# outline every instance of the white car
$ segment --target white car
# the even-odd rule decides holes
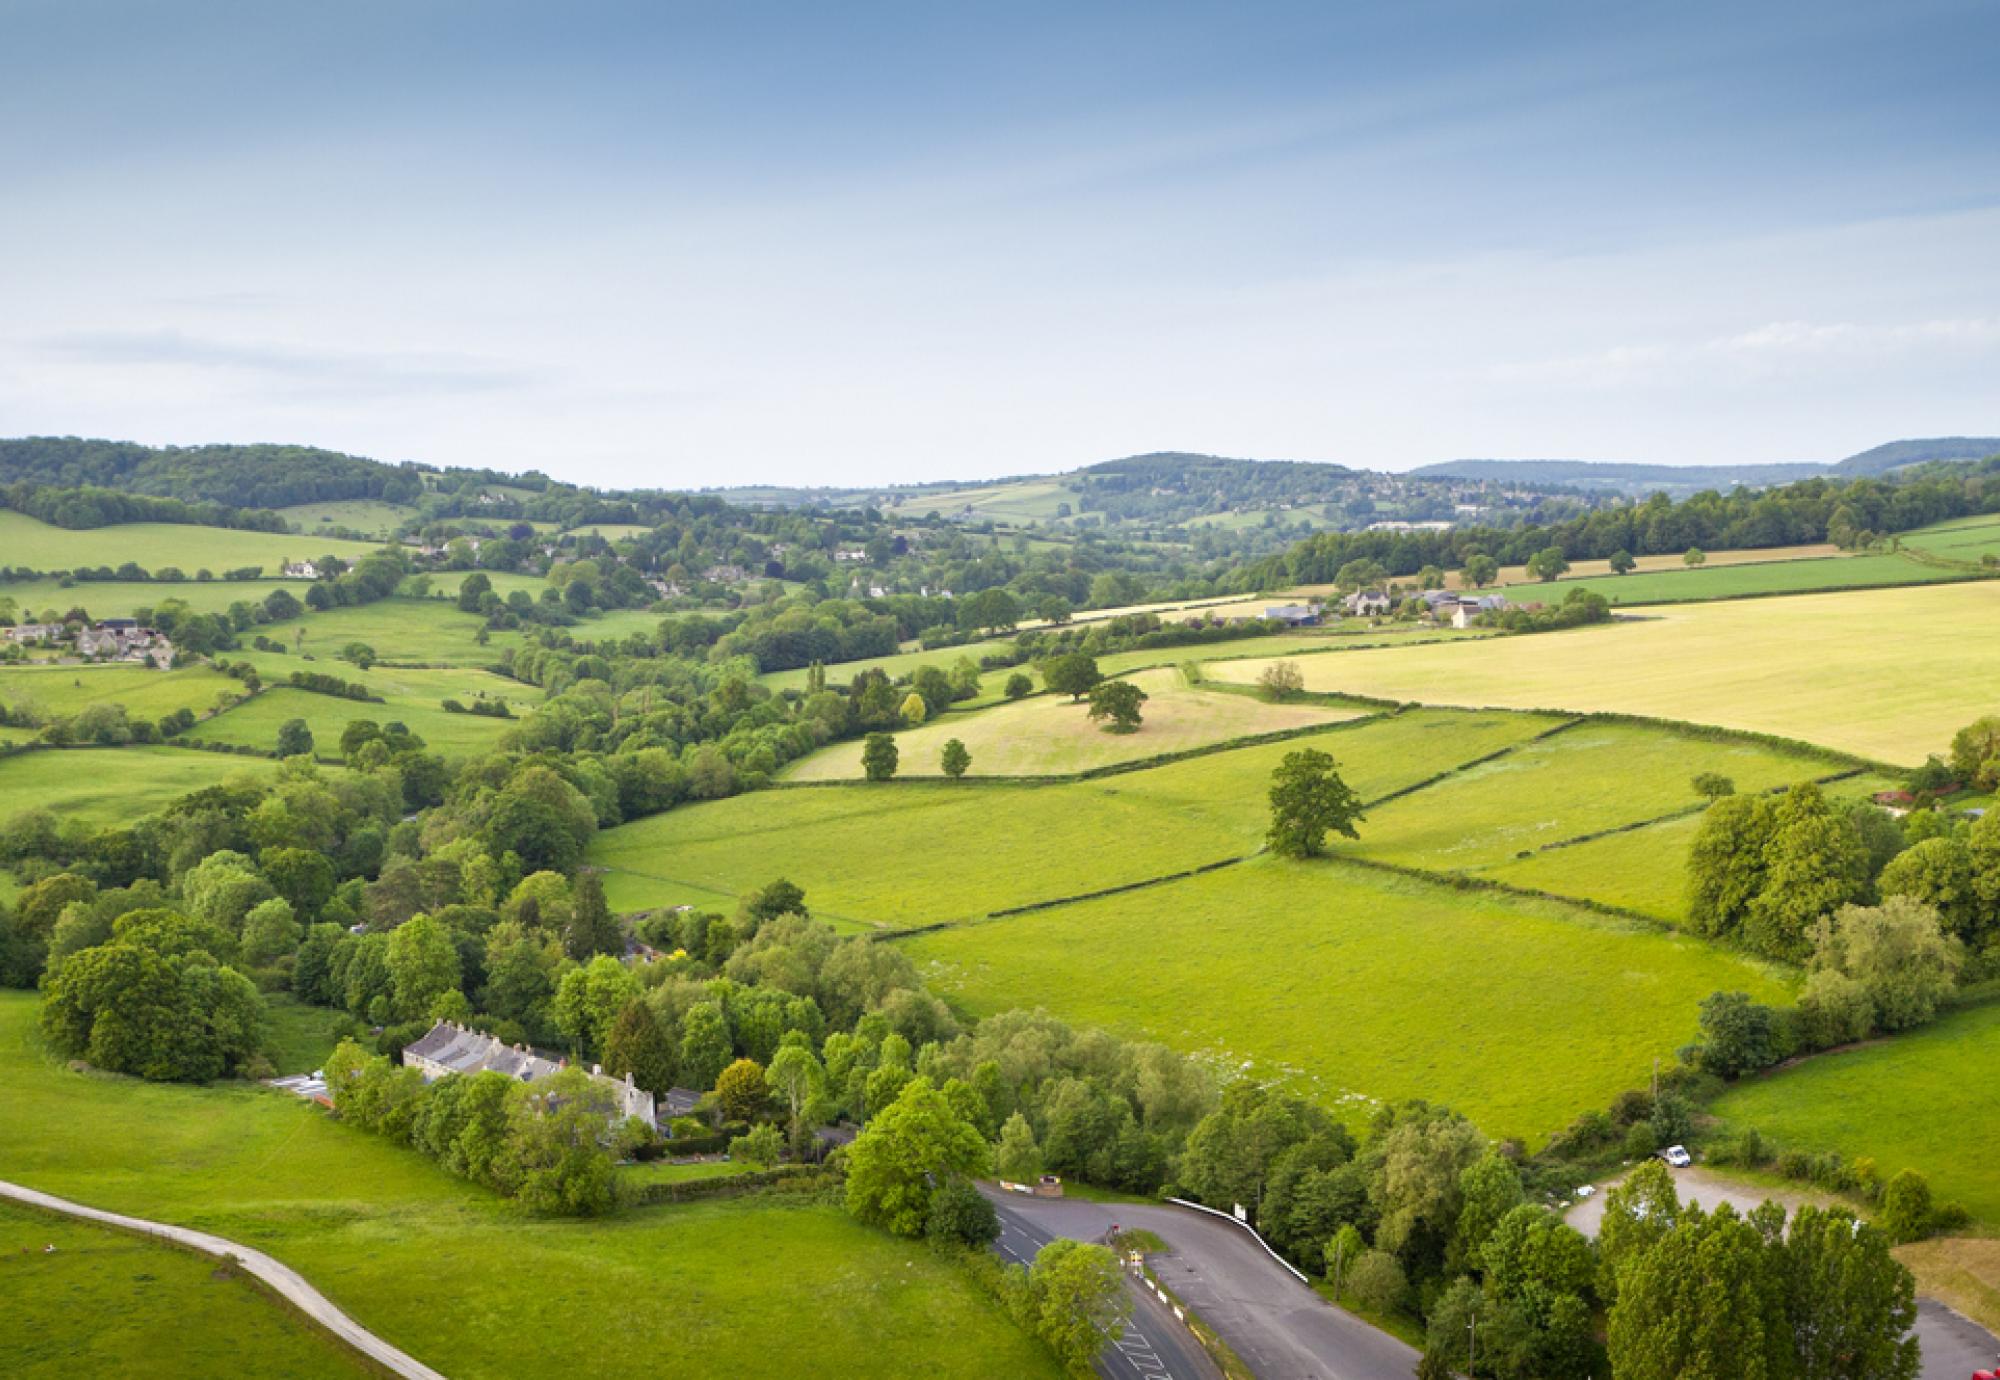
[[[1658,1152],[1658,1157],[1672,1168],[1684,1168],[1692,1165],[1692,1157],[1683,1145],[1672,1145]]]
[[[1594,1195],[1597,1191],[1596,1186],[1591,1184],[1586,1184],[1578,1187],[1575,1191],[1575,1196],[1579,1199],[1584,1199]]]

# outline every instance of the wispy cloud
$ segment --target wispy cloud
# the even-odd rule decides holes
[[[334,396],[351,399],[478,394],[528,387],[538,381],[531,372],[467,354],[417,352],[362,353],[266,341],[233,341],[192,336],[176,330],[67,333],[37,341],[36,350],[69,363],[116,369],[179,370],[231,375],[245,384],[287,394]]]

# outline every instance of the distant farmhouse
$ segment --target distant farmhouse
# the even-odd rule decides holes
[[[402,1050],[403,1065],[418,1069],[427,1083],[454,1072],[462,1075],[494,1070],[523,1083],[548,1078],[566,1067],[566,1061],[549,1057],[523,1045],[509,1045],[492,1036],[453,1022],[439,1021],[429,1032]],[[638,1117],[650,1125],[657,1124],[654,1094],[635,1085],[629,1072],[623,1081],[604,1076],[601,1066],[592,1066],[591,1078],[614,1094],[620,1119]]]
[[[301,561],[299,562],[286,562],[282,568],[282,573],[285,578],[315,580],[319,578],[319,570],[313,561]]]
[[[176,654],[170,639],[155,629],[141,626],[131,619],[112,619],[75,629],[65,624],[21,624],[4,629],[7,640],[14,645],[57,648],[70,647],[77,657],[87,660],[149,663],[162,669],[172,668]]]
[[[1344,599],[1343,606],[1351,616],[1379,616],[1388,614],[1393,606],[1391,596],[1383,590],[1369,589],[1355,592]]]

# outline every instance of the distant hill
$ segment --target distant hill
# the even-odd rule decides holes
[[[1630,491],[1725,489],[1741,486],[1755,487],[1794,481],[1827,473],[1827,465],[1805,462],[1702,466],[1572,460],[1513,460],[1465,459],[1427,465],[1408,472],[1417,477],[1487,480],[1526,485],[1560,484],[1579,488]]]
[[[1842,460],[1830,467],[1832,473],[1848,476],[1881,474],[1900,467],[1932,461],[1977,460],[2000,454],[2000,437],[1943,437],[1936,438],[1900,440],[1875,447]]]

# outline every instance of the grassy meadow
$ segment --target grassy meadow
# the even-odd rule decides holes
[[[239,601],[260,606],[270,593],[281,588],[301,599],[307,587],[304,581],[275,579],[159,582],[81,582],[66,587],[51,579],[0,583],[0,597],[13,598],[17,606],[16,622],[52,621],[46,614],[59,617],[78,607],[95,619],[133,617],[141,610],[150,610],[171,599],[183,602],[196,613],[222,613]]]
[[[1963,578],[1961,572],[1922,563],[1892,552],[1764,562],[1745,562],[1581,578],[1569,577],[1553,583],[1520,585],[1506,590],[1507,596],[1518,601],[1559,601],[1573,589],[1584,588],[1599,593],[1616,605],[1640,605],[1703,601],[1869,587],[1927,584]]]
[[[636,1210],[600,1221],[533,1220],[409,1150],[339,1124],[305,1101],[253,1085],[174,1086],[70,1071],[39,1040],[32,993],[0,992],[0,1177],[101,1207],[197,1227],[264,1249],[294,1267],[364,1325],[458,1380],[553,1374],[918,1374],[956,1379],[1058,1375],[1052,1360],[946,1261],[854,1222],[839,1205],[764,1196]],[[800,1307],[802,1281],[810,1281],[812,1307]]]
[[[1715,1112],[1733,1127],[1753,1127],[1781,1147],[1808,1150],[1838,1149],[1847,1154],[1872,1156],[1885,1178],[1906,1167],[1926,1173],[1938,1198],[1962,1202],[1988,1232],[2000,1228],[2000,1176],[1993,1163],[1992,1132],[2000,1117],[2000,1002],[1944,1015],[1932,1025],[1858,1048],[1817,1056],[1778,1072],[1737,1083],[1715,1104]]]
[[[1554,633],[1300,659],[1308,689],[1458,705],[1611,710],[1783,735],[1906,766],[1946,749],[1955,730],[1982,714],[2000,711],[2000,640],[1974,631],[2000,625],[2000,582],[1980,582],[1669,607],[1641,619]],[[1212,662],[1210,678],[1254,683],[1262,660]]]
[[[136,664],[0,666],[0,703],[31,708],[49,717],[68,717],[94,705],[123,704],[132,719],[157,719],[184,707],[200,715],[216,707],[221,697],[242,694],[242,684],[204,664],[192,662],[165,671]]]
[[[1312,745],[1334,754],[1349,782],[1370,799],[1544,731],[1555,721],[1534,716],[1427,711],[1330,728],[1322,734],[1224,752],[1084,782],[1044,785],[973,782],[858,783],[763,792],[688,806],[601,832],[591,846],[590,861],[611,869],[606,892],[620,910],[694,901],[688,891],[730,899],[782,875],[804,888],[815,912],[854,923],[903,927],[960,919],[1148,880],[1257,850],[1269,821],[1266,794],[1271,772],[1286,752]]]
[[[2000,515],[1983,515],[1955,520],[1901,535],[1901,540],[1906,547],[1951,560],[1976,562],[1989,555],[2000,556]]]
[[[490,749],[515,722],[495,717],[448,713],[440,706],[447,697],[469,705],[480,699],[505,701],[520,716],[542,701],[540,690],[475,667],[414,667],[378,664],[365,670],[330,656],[335,649],[323,646],[315,659],[253,650],[230,655],[254,664],[270,689],[201,724],[188,734],[188,738],[272,750],[279,725],[292,718],[304,718],[314,732],[320,756],[336,755],[340,732],[351,720],[402,721],[437,751],[447,756],[462,756]],[[283,687],[283,683],[294,671],[325,674],[364,685],[384,702],[356,701]]]
[[[1639,1081],[1652,1060],[1693,1037],[1699,999],[1722,986],[1780,999],[1784,986],[1758,965],[1689,939],[1552,903],[1470,892],[1332,861],[1301,865],[1262,857],[1254,862],[1145,890],[900,940],[937,990],[977,1014],[1046,1004],[1066,1018],[1153,1038],[1213,1059],[1218,1068],[1286,1081],[1363,1121],[1373,1100],[1420,1096],[1452,1105],[1493,1134],[1538,1139]]]
[[[268,775],[277,765],[236,756],[165,746],[130,746],[118,748],[39,750],[0,758],[0,821],[29,809],[48,809],[61,820],[74,820],[95,827],[136,820],[185,795],[239,775]]]
[[[1351,849],[1360,856],[1433,870],[1460,871],[1502,863],[1549,844],[1694,808],[1704,799],[1690,785],[1694,774],[1714,771],[1733,779],[1739,792],[1754,793],[1825,775],[1832,769],[1819,760],[1750,743],[1723,741],[1622,724],[1586,723],[1517,749],[1371,812],[1360,842]]]
[[[377,1373],[355,1354],[250,1282],[203,1256],[122,1232],[8,1203],[0,1203],[0,1296],[7,1300],[6,1374],[13,1380],[66,1380],[79,1376],[149,1377],[153,1380],[208,1380],[215,1376],[364,1377]]]
[[[335,658],[346,644],[359,641],[373,648],[378,660],[422,666],[487,666],[498,661],[502,647],[520,644],[519,633],[493,632],[484,646],[478,640],[485,623],[476,615],[462,612],[451,602],[440,599],[389,598],[372,603],[311,612],[289,622],[269,624],[257,631],[291,651],[317,657],[329,673],[340,674]]]
[[[287,561],[306,560],[330,554],[352,562],[379,548],[378,544],[296,534],[256,532],[185,524],[139,523],[80,530],[58,528],[13,510],[0,510],[0,551],[7,552],[7,564],[49,571],[135,563],[150,572],[171,565],[191,576],[204,567],[219,576],[227,569],[260,565],[274,577]]]
[[[1089,706],[1064,695],[1046,695],[978,711],[947,713],[919,727],[895,734],[900,756],[899,775],[941,776],[940,755],[947,740],[961,740],[972,756],[968,776],[1057,775],[1193,749],[1241,737],[1297,729],[1359,717],[1367,711],[1316,704],[1274,704],[1231,691],[1191,687],[1177,668],[1156,668],[1129,677],[1147,696],[1141,726],[1133,733],[1111,733],[1087,716]],[[792,780],[856,780],[862,778],[862,743],[851,741],[832,745],[792,765],[784,775]]]
[[[411,505],[388,503],[380,500],[362,499],[291,505],[274,511],[307,534],[331,527],[338,527],[386,540],[406,522],[418,515],[420,510]]]

